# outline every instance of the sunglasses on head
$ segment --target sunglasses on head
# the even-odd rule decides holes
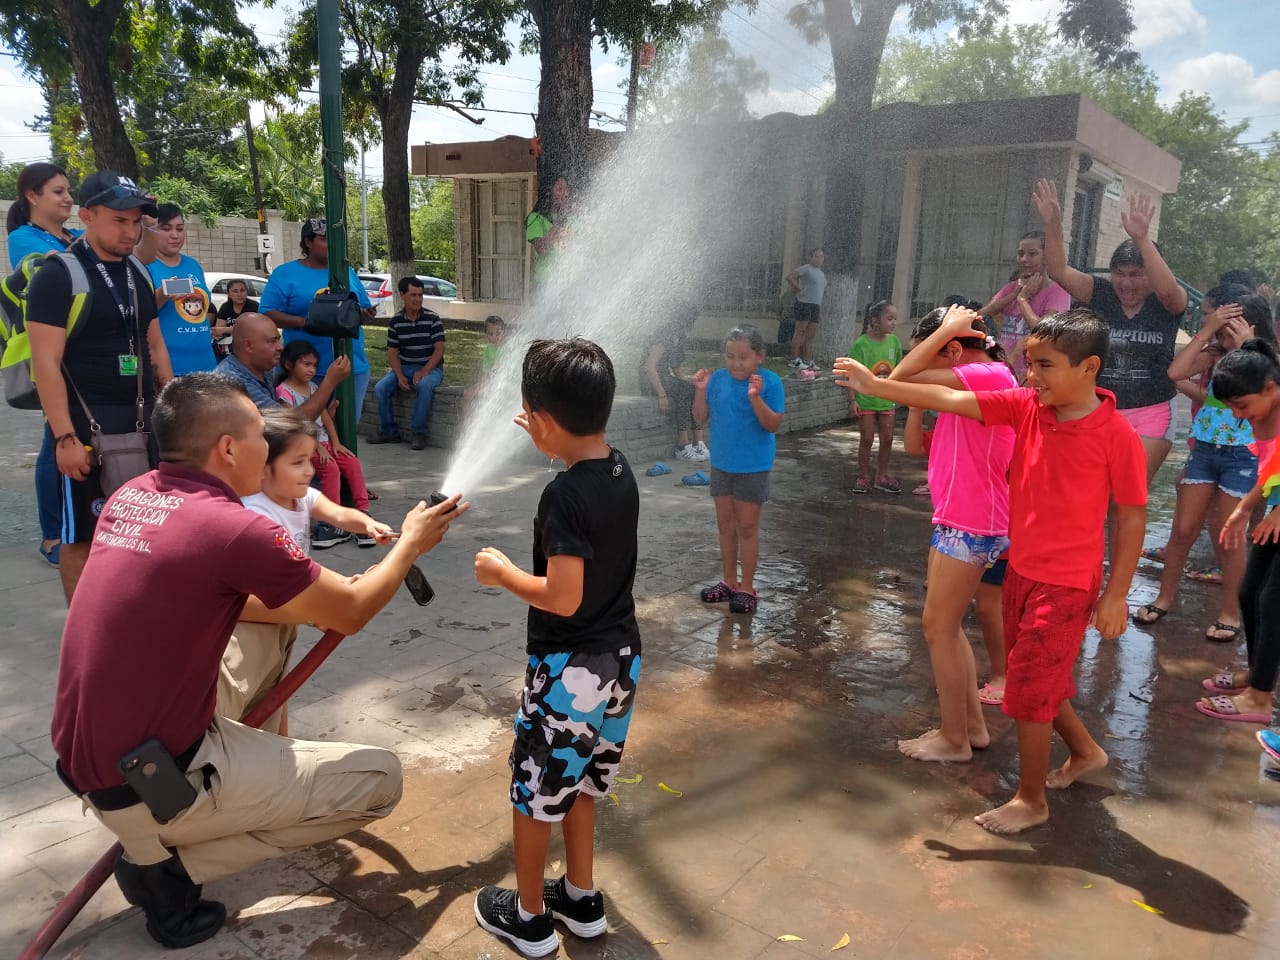
[[[121,184],[116,184],[94,195],[80,205],[85,206],[93,206],[101,202],[111,199],[139,198],[148,199],[147,195],[140,189],[135,186],[129,186]]]
[[[327,233],[327,221],[322,218],[312,218],[307,221],[307,232],[313,236],[325,236]]]

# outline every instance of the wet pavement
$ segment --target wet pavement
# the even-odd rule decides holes
[[[619,783],[600,805],[596,880],[605,891],[611,931],[595,942],[566,936],[559,955],[572,958],[764,958],[829,955],[869,958],[975,960],[982,958],[1271,958],[1280,954],[1280,784],[1262,779],[1253,725],[1212,722],[1192,710],[1201,680],[1244,653],[1203,640],[1217,587],[1186,581],[1180,609],[1154,628],[1131,628],[1115,643],[1086,637],[1078,674],[1077,710],[1112,760],[1109,768],[1052,797],[1051,823],[1010,840],[987,835],[970,818],[1010,797],[1017,780],[1013,722],[987,707],[993,742],[969,764],[924,764],[900,757],[893,743],[936,722],[936,706],[920,624],[929,503],[908,494],[852,497],[854,434],[839,428],[784,437],[762,526],[761,608],[754,620],[701,605],[696,590],[719,578],[713,510],[705,491],[642,475],[641,562],[636,587],[645,654],[638,705]],[[232,914],[225,930],[183,958],[504,958],[516,955],[475,926],[470,902],[479,885],[513,882],[506,762],[510,722],[522,676],[523,609],[512,597],[474,585],[469,557],[489,543],[524,561],[538,493],[550,475],[525,461],[502,484],[472,493],[476,509],[424,563],[439,597],[423,611],[402,595],[360,635],[349,638],[292,701],[289,720],[295,735],[369,742],[397,749],[407,767],[405,797],[392,816],[342,840],[281,858],[207,888]],[[0,957],[12,955],[111,840],[53,778],[48,736],[62,610],[56,577],[28,543],[0,549]],[[109,881],[50,955],[77,959],[163,956]],[[364,448],[377,515],[392,522],[444,472],[443,452]],[[0,425],[19,440],[0,459],[6,545],[31,535],[34,417],[5,410]],[[352,573],[372,554],[347,545],[317,555],[324,563]],[[1142,565],[1131,597],[1134,605],[1154,597],[1160,568]],[[894,467],[907,491],[920,479],[922,465],[897,454]],[[1153,506],[1148,543],[1162,543],[1171,507]],[[1161,471],[1159,501],[1169,500],[1176,464]],[[981,638],[973,621],[968,629],[983,673]]]

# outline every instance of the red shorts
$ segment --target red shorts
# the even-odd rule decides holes
[[[1070,699],[1075,693],[1073,678],[1074,665],[1098,598],[1098,582],[1088,590],[1039,582],[1022,576],[1010,565],[1004,580],[1002,597],[1007,656],[1007,676],[1002,710],[1013,719],[1039,723],[1050,722],[1058,715],[1061,702]]]

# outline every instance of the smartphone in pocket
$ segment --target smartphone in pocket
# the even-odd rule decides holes
[[[196,800],[197,791],[171,755],[158,740],[153,738],[120,759],[116,765],[127,784],[133,788],[158,823],[168,823]]]
[[[189,277],[183,278],[176,278],[167,278],[163,280],[161,285],[163,293],[167,296],[176,296],[189,295],[194,292],[193,282]]]

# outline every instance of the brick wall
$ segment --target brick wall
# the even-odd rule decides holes
[[[675,432],[669,420],[659,413],[652,399],[632,396],[616,397],[607,433],[609,441],[622,450],[634,464],[670,459],[673,453]],[[848,394],[829,378],[809,381],[785,378],[786,412],[780,433],[816,428],[839,422],[847,417]],[[437,389],[431,410],[429,445],[448,449],[454,446],[462,427],[462,387],[450,386]],[[358,428],[362,437],[371,435],[379,430],[377,403],[371,382]],[[397,392],[393,404],[402,435],[407,437],[413,399],[410,394]]]

